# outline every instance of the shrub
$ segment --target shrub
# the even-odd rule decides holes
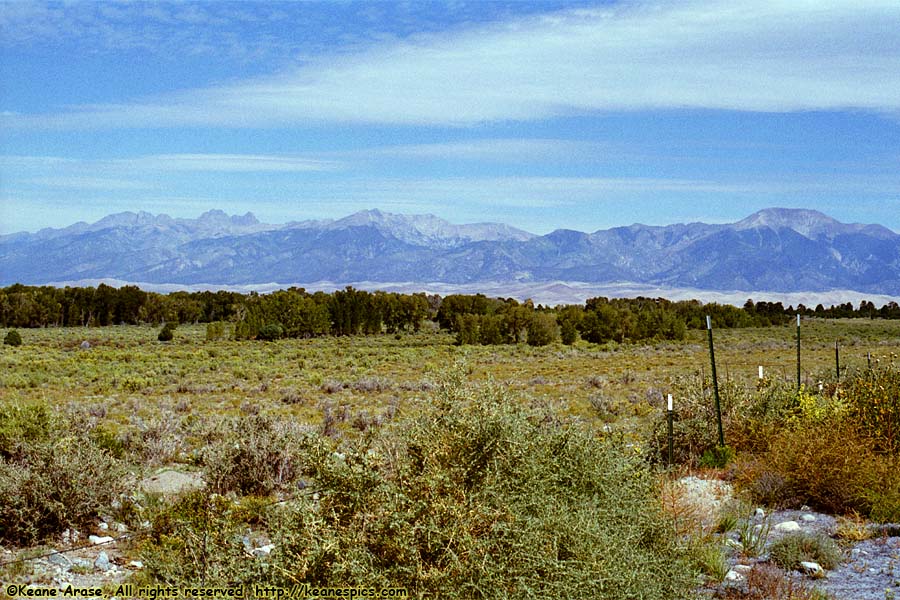
[[[0,458],[10,459],[16,457],[22,449],[34,444],[38,444],[47,441],[59,426],[58,416],[46,401],[34,401],[25,403],[12,402],[0,404]]]
[[[406,425],[399,440],[383,435],[336,458],[327,445],[320,448],[312,465],[323,499],[314,514],[299,510],[287,521],[279,567],[297,579],[317,585],[366,585],[406,587],[425,597],[518,597],[526,594],[616,598],[635,597],[682,598],[690,587],[689,571],[666,528],[654,496],[653,479],[635,456],[620,445],[598,441],[588,432],[524,410],[494,391],[479,393],[458,384],[443,385],[436,411]]]
[[[23,445],[12,459],[0,457],[0,525],[0,539],[15,544],[29,544],[51,535],[59,534],[67,528],[85,526],[124,491],[124,472],[117,461],[94,445],[72,437],[65,437]]]
[[[889,453],[900,453],[900,370],[889,366],[858,372],[846,381],[837,396],[847,405],[848,415],[873,441],[877,450]]]
[[[225,329],[225,324],[221,321],[207,323],[206,330],[206,341],[214,341],[224,339],[227,337]]]
[[[706,450],[701,457],[699,463],[699,467],[712,468],[723,468],[732,461],[734,460],[735,454],[734,450],[728,446],[715,446],[717,447]]]
[[[216,505],[208,510],[199,498],[152,541],[143,555],[151,576],[164,581],[257,582],[282,586],[305,583],[318,587],[404,587],[415,597],[466,598],[552,597],[621,599],[628,598],[684,599],[694,586],[691,565],[662,514],[653,476],[637,455],[618,441],[601,441],[584,427],[563,424],[551,415],[524,408],[496,390],[476,390],[464,385],[456,374],[441,386],[431,408],[411,421],[376,431],[339,450],[330,439],[316,438],[308,449],[310,475],[315,479],[318,500],[305,496],[265,516],[276,550],[264,561],[252,562],[251,569],[263,564],[264,573],[234,572],[238,550],[228,505]],[[188,553],[202,554],[198,541],[206,539],[211,559],[207,564]]]
[[[769,451],[758,459],[746,458],[740,459],[736,471],[736,485],[757,495],[758,500],[774,504],[797,506],[807,504],[821,510],[840,514],[855,511],[868,514],[871,507],[868,497],[871,491],[882,487],[883,459],[874,454],[868,441],[859,435],[853,427],[839,421],[810,424],[780,431],[772,440]],[[759,480],[763,477],[778,483],[765,494],[760,494],[760,489],[769,485]],[[748,461],[752,466],[746,469]]]
[[[672,387],[674,392],[673,458],[676,463],[696,466],[705,453],[712,452],[708,457],[715,458],[718,444],[718,426],[711,378],[703,378],[698,374],[677,379]],[[733,446],[730,434],[741,427],[740,423],[752,402],[750,395],[731,379],[720,384],[720,401],[723,425],[727,445]],[[649,458],[655,462],[665,462],[668,456],[667,415],[661,404],[654,417],[648,446]]]
[[[300,476],[307,433],[298,425],[262,415],[255,415],[238,419],[221,421],[209,434],[210,441],[201,452],[201,461],[204,466],[204,477],[212,491],[220,493],[233,492],[263,496],[279,491],[286,491]]]
[[[202,489],[184,495],[173,504],[160,506],[152,517],[149,536],[140,546],[140,555],[145,567],[138,576],[137,584],[198,585],[227,585],[232,586],[249,585],[263,580],[264,567],[261,562],[248,557],[243,540],[246,527],[240,520],[241,508],[225,497]]]
[[[174,337],[174,332],[176,328],[176,324],[172,322],[167,322],[164,326],[158,335],[158,340],[163,342],[172,341]]]
[[[16,347],[22,345],[22,340],[21,336],[17,330],[13,329],[8,332],[4,338],[4,344],[7,345]]]
[[[284,330],[282,326],[278,324],[270,323],[260,328],[260,329],[257,335],[257,339],[268,341],[274,341],[283,337],[284,333]]]
[[[827,600],[831,597],[815,588],[809,587],[806,583],[794,579],[777,567],[769,564],[760,563],[753,566],[747,575],[746,590],[743,590],[739,587],[729,587],[724,590],[724,599],[729,600]]]
[[[800,563],[806,561],[816,562],[825,569],[833,569],[839,564],[842,554],[836,543],[829,538],[821,534],[801,533],[788,534],[771,544],[769,549],[772,562],[785,569],[796,570],[800,568]]]
[[[866,491],[866,499],[871,508],[869,515],[872,520],[884,523],[900,523],[900,459],[894,457],[890,458],[884,458],[880,460],[881,473],[878,479],[880,483]]]

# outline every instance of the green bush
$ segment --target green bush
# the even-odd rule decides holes
[[[13,329],[8,332],[4,338],[4,344],[7,345],[16,347],[22,345],[22,340],[21,336],[17,330]]]
[[[838,393],[838,397],[846,406],[849,418],[872,439],[877,450],[888,453],[896,454],[900,453],[900,370],[891,366],[856,372],[845,381]]]
[[[241,522],[238,505],[226,497],[202,489],[184,495],[171,505],[160,505],[152,518],[149,536],[138,549],[145,568],[138,574],[137,585],[158,584],[189,586],[206,585],[248,586],[265,580],[264,564],[246,555],[247,548],[243,541],[247,525]]]
[[[215,341],[227,338],[225,324],[221,321],[207,323],[206,330],[206,341]]]
[[[701,457],[699,463],[700,467],[721,469],[734,460],[735,454],[734,450],[728,446],[716,446],[716,447],[705,451]]]
[[[800,568],[800,563],[806,561],[816,562],[825,569],[833,569],[839,564],[842,554],[836,543],[829,538],[821,534],[802,533],[791,533],[772,543],[769,549],[771,560],[781,568],[795,570]]]
[[[94,445],[71,436],[23,445],[12,458],[0,457],[0,534],[0,540],[14,544],[30,544],[43,538],[60,533],[70,527],[83,528],[124,491],[124,471],[117,461]]]
[[[262,327],[261,327],[257,335],[258,339],[266,341],[273,341],[281,338],[284,334],[284,330],[280,324],[268,324]]]
[[[652,477],[634,454],[618,443],[600,441],[587,431],[521,408],[495,390],[475,391],[455,381],[442,386],[435,411],[406,425],[398,437],[381,436],[336,456],[328,446],[321,447],[314,461],[314,478],[323,492],[316,512],[298,511],[286,522],[279,567],[298,579],[317,585],[365,585],[406,587],[418,597],[487,598],[536,596],[584,598],[685,598],[691,585],[690,571],[661,515]]]
[[[0,404],[0,458],[10,459],[18,455],[21,449],[36,443],[41,443],[47,440],[57,428],[59,418],[53,411],[48,403],[44,401],[33,401],[24,403],[12,402]]]
[[[171,322],[167,322],[164,326],[158,335],[158,340],[163,342],[172,341],[174,338],[174,332],[176,328],[176,324]]]
[[[456,373],[440,387],[432,408],[410,421],[376,431],[340,448],[327,438],[313,439],[306,456],[318,498],[305,495],[264,517],[275,549],[266,559],[242,568],[235,539],[239,518],[225,505],[207,509],[200,499],[167,522],[143,553],[148,574],[160,581],[255,582],[284,586],[297,583],[333,587],[402,587],[418,598],[514,598],[525,597],[685,599],[695,584],[689,560],[662,513],[654,477],[639,456],[618,441],[603,441],[584,427],[562,423],[552,415],[524,408],[495,389],[477,390],[464,385]],[[210,561],[197,560],[198,540],[206,540]],[[261,564],[265,572],[244,572]]]

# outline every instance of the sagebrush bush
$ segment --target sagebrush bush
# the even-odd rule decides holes
[[[60,533],[70,527],[82,528],[109,506],[125,490],[125,473],[118,461],[94,445],[72,436],[31,442],[22,445],[12,457],[0,457],[0,535],[0,540],[15,544],[29,544],[46,537]]]
[[[711,378],[694,375],[676,379],[672,387],[674,399],[673,446],[673,460],[679,464],[697,466],[704,453],[718,451],[718,424]],[[734,380],[726,380],[719,383],[721,413],[726,445],[734,448],[731,434],[743,428],[742,422],[752,405],[752,396]],[[668,456],[667,415],[661,404],[654,417],[648,447],[649,458],[654,462],[665,462]]]
[[[199,454],[204,468],[204,477],[211,490],[220,493],[235,492],[240,494],[264,496],[290,490],[302,473],[308,434],[306,429],[292,422],[279,420],[265,415],[254,415],[221,420],[208,435],[209,441]]]
[[[654,478],[638,455],[618,441],[604,441],[580,426],[564,424],[549,414],[523,408],[496,389],[474,390],[454,375],[440,385],[432,408],[411,420],[377,431],[341,448],[322,436],[311,441],[307,452],[309,472],[319,499],[307,495],[276,509],[266,519],[275,549],[266,560],[266,572],[253,574],[252,581],[280,585],[306,583],[316,586],[404,587],[414,598],[512,598],[525,597],[682,599],[690,596],[694,583],[691,565],[662,513]],[[198,530],[210,528],[178,520],[143,553],[157,580],[199,581],[198,561],[166,571],[160,567],[174,561],[162,550],[167,539],[199,539]],[[249,581],[238,563],[225,561],[218,566],[221,581]],[[233,528],[225,522],[217,543],[230,544],[215,560],[235,554]]]

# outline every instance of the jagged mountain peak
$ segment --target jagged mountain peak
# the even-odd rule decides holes
[[[116,227],[132,227],[159,224],[169,224],[173,222],[172,218],[165,214],[155,215],[145,211],[132,212],[131,210],[119,213],[111,214],[90,225],[90,230],[99,230]]]
[[[241,216],[237,215],[231,216],[219,209],[212,209],[202,214],[196,221],[200,223],[209,224],[218,224],[226,226],[251,226],[258,225],[261,223],[252,212],[248,212]],[[189,222],[194,221],[190,219],[185,219],[181,221]]]
[[[317,225],[334,230],[357,226],[373,226],[383,233],[413,245],[436,247],[451,247],[470,242],[491,241],[523,241],[535,237],[535,235],[501,223],[478,223],[458,225],[451,223],[432,214],[422,214],[406,215],[384,212],[377,209],[370,209],[357,212],[335,221],[307,222],[301,224],[307,227]]]

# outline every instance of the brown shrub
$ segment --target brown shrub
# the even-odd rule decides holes
[[[752,493],[758,500],[771,504],[792,505],[807,504],[817,509],[840,514],[856,511],[868,514],[871,508],[869,498],[871,490],[881,488],[884,459],[873,452],[868,440],[861,436],[851,424],[831,419],[825,422],[807,424],[778,432],[771,441],[768,452],[755,458],[740,458],[735,468],[735,482],[738,487]]]

